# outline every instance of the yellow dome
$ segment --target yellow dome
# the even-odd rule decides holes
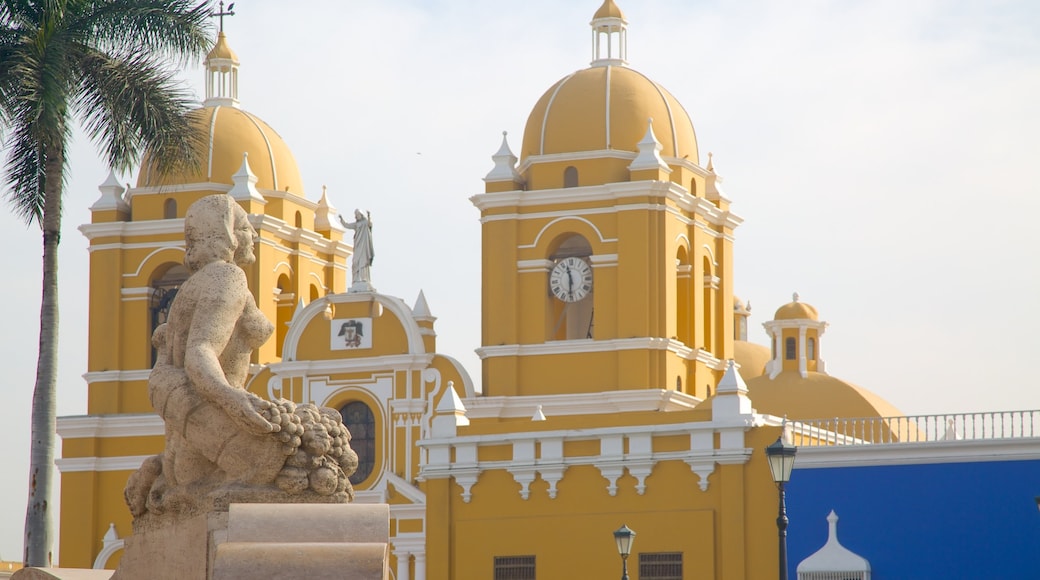
[[[745,382],[749,381],[764,374],[766,364],[771,360],[771,353],[769,348],[765,346],[741,340],[734,340],[734,359],[737,364],[740,365],[738,371]]]
[[[199,171],[165,176],[161,178],[149,170],[150,164],[146,153],[137,187],[144,187],[211,182],[232,185],[232,177],[241,167],[244,153],[248,153],[249,166],[258,179],[256,187],[261,190],[287,191],[302,197],[304,192],[297,164],[288,146],[272,128],[256,116],[238,108],[226,106],[209,106],[191,112],[192,119],[207,132],[202,146],[205,147]]]
[[[624,15],[620,9],[613,0],[605,0],[602,6],[598,9],[594,15],[593,20],[596,20],[606,18],[617,18],[623,20],[625,19]]]
[[[778,308],[774,316],[774,320],[810,319],[814,321],[818,321],[818,312],[816,308],[806,303],[800,302],[797,292],[794,297],[793,301]]]
[[[693,125],[685,109],[668,91],[642,74],[625,66],[608,65],[591,67],[576,72],[562,79],[548,89],[533,108],[526,125],[521,152],[521,160],[533,155],[595,151],[610,149],[638,152],[637,145],[647,132],[647,120],[652,117],[654,134],[662,145],[661,156],[684,158],[698,164],[697,143]]]
[[[901,412],[879,396],[867,390],[837,378],[822,373],[810,372],[805,379],[796,371],[784,371],[771,380],[768,376],[762,376],[746,381],[749,389],[748,396],[757,412],[787,417],[792,420],[824,419],[837,417],[842,418],[885,417],[902,416]]]

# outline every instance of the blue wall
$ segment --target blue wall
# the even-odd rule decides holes
[[[839,517],[838,538],[845,547],[866,558],[872,566],[872,580],[919,579],[997,579],[1040,578],[1040,515],[1033,497],[1040,495],[1040,461],[988,462],[802,469],[796,469],[788,486],[790,578],[794,579],[797,564],[825,545],[828,528],[826,517],[833,508]]]

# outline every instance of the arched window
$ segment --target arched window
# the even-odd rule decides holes
[[[691,177],[689,189],[689,193],[693,196],[697,196],[697,187],[696,180],[692,178]]]
[[[687,251],[684,246],[679,246],[676,255],[676,339],[686,345],[693,346],[693,318],[690,287],[692,267],[689,262]]]
[[[283,274],[278,277],[277,286],[278,290],[276,316],[276,328],[275,332],[276,342],[276,348],[278,356],[282,356],[282,351],[289,324],[294,313],[296,302],[296,297],[290,280],[287,275]]]
[[[295,211],[295,227],[300,228],[302,227],[302,216],[301,212],[297,211],[296,213]]]
[[[180,286],[191,275],[184,266],[179,264],[170,266],[160,275],[155,277],[151,284],[151,294],[149,307],[151,318],[148,338],[149,342],[152,334],[158,326],[166,322],[175,297]],[[151,353],[151,366],[156,363],[156,353],[153,347]]]
[[[807,356],[808,360],[815,360],[816,356],[816,344],[815,339],[811,337],[807,339]]]
[[[177,217],[177,203],[175,199],[169,198],[164,201],[163,208],[163,219],[173,219]]]
[[[676,380],[675,391],[680,392],[682,392],[682,377],[677,375]]]
[[[578,170],[573,166],[568,166],[564,171],[564,188],[578,187]]]
[[[796,360],[796,343],[795,338],[791,337],[785,338],[785,360]]]
[[[376,436],[374,415],[368,405],[360,401],[354,401],[347,404],[340,409],[344,424],[351,434],[350,446],[358,456],[358,467],[354,474],[349,477],[351,483],[356,485],[367,479],[374,469],[376,453]]]

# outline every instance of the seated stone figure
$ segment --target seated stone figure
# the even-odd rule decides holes
[[[214,493],[232,492],[241,500],[271,501],[294,495],[284,501],[308,501],[299,495],[326,502],[348,502],[354,494],[347,478],[357,468],[357,457],[349,444],[350,436],[336,410],[284,401],[266,401],[245,390],[251,352],[268,340],[274,328],[255,305],[242,267],[255,261],[253,246],[258,238],[243,209],[228,195],[205,196],[190,207],[185,217],[186,254],[185,265],[192,274],[179,289],[166,322],[152,336],[158,360],[149,377],[148,390],[151,403],[165,423],[166,445],[164,452],[148,459],[129,481],[124,495],[136,521],[150,514],[193,512],[210,508]]]

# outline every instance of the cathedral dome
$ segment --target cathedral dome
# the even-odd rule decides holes
[[[205,138],[199,142],[202,148],[201,165],[197,171],[168,175],[160,177],[149,169],[150,164],[146,153],[137,187],[150,187],[196,183],[215,183],[233,185],[232,176],[241,167],[244,153],[248,154],[249,167],[258,178],[256,188],[263,190],[287,191],[300,196],[304,194],[301,178],[294,156],[286,143],[270,126],[258,117],[234,106],[213,105],[191,112],[192,121],[205,131]]]
[[[884,399],[868,390],[827,374],[809,371],[804,379],[798,372],[784,371],[772,379],[767,374],[747,381],[748,396],[757,412],[787,417],[792,420],[804,420],[836,417],[849,418],[862,418],[903,416],[899,410]]]
[[[698,162],[697,143],[693,125],[685,109],[668,91],[641,73],[625,66],[615,65],[594,65],[563,78],[547,90],[534,107],[526,123],[520,159],[535,155],[607,150],[638,151],[637,145],[647,132],[647,121],[652,117],[654,134],[662,145],[661,155],[666,157],[685,158],[694,163]]]
[[[590,67],[568,75],[551,86],[535,104],[526,124],[520,157],[522,161],[532,156],[602,151],[610,150],[638,152],[638,144],[647,133],[648,120],[652,119],[653,133],[662,146],[660,153],[663,157],[684,158],[693,163],[698,164],[698,149],[693,125],[685,109],[667,90],[646,76],[627,66],[627,21],[613,0],[605,0],[592,19],[594,59]]]

